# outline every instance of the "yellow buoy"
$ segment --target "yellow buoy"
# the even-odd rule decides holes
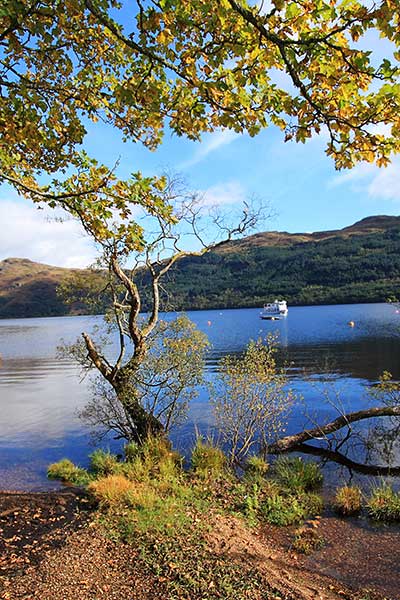
[[[348,324],[350,327],[354,327],[355,326],[355,322],[353,321],[349,321]]]

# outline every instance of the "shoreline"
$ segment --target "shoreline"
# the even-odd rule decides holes
[[[216,554],[232,552],[232,561],[244,551],[248,559],[264,567],[267,561],[272,578],[280,576],[289,587],[297,582],[306,588],[313,585],[327,586],[325,592],[315,598],[345,598],[360,600],[365,597],[369,600],[399,600],[398,591],[400,560],[400,527],[361,528],[356,519],[345,520],[328,513],[321,516],[317,526],[327,541],[323,548],[308,556],[296,554],[291,547],[293,532],[291,527],[262,526],[258,531],[246,530],[232,517],[218,519],[211,535],[218,540],[210,542]],[[42,566],[46,571],[55,560],[60,570],[66,555],[75,557],[77,551],[85,564],[85,547],[91,552],[91,561],[103,561],[103,544],[109,544],[94,525],[95,510],[88,501],[84,491],[78,488],[66,488],[54,491],[38,492],[0,491],[0,527],[2,531],[0,571],[0,598],[12,599],[32,596],[12,595],[11,586],[37,586],[34,571]],[[138,573],[129,571],[134,586],[140,576],[149,586],[149,596],[142,591],[142,596],[131,595],[133,599],[168,598],[162,595],[163,585],[149,573],[145,572],[138,562]],[[114,541],[109,548],[110,553],[121,552],[124,557],[128,551],[126,544]],[[123,566],[119,561],[116,567],[119,577],[123,579]],[[369,596],[359,596],[359,588],[369,592]],[[293,596],[298,600],[312,598],[304,592],[304,596]],[[68,573],[66,577],[81,577],[81,573]],[[121,591],[121,595],[99,597],[124,599]],[[92,597],[89,593],[76,598],[88,599]],[[90,577],[96,582],[96,572],[91,573]],[[333,594],[334,590],[343,592],[337,596]],[[59,572],[60,582],[65,575]],[[75,598],[67,594],[64,599]],[[130,547],[129,553],[134,552],[134,547]],[[293,598],[289,593],[284,598]],[[64,598],[55,594],[53,598]]]
[[[241,306],[215,306],[204,308],[183,308],[172,310],[161,311],[161,314],[169,314],[195,312],[201,312],[229,310],[262,310],[263,306],[259,304],[249,304]],[[349,301],[315,303],[311,304],[307,303],[299,303],[293,302],[289,304],[289,308],[310,307],[337,306],[375,305],[373,304],[393,306],[396,303],[391,303],[384,300],[362,301],[358,300],[353,302]],[[0,322],[10,320],[17,321],[31,319],[39,319],[85,317],[104,317],[104,314],[92,313],[81,313],[66,313],[54,315],[24,316],[0,316]],[[150,311],[143,310],[141,314],[146,314]]]

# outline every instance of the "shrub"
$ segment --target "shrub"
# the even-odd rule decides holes
[[[90,483],[88,487],[89,493],[99,502],[104,505],[111,507],[130,502],[129,501],[131,492],[135,489],[133,483],[124,476],[115,474],[102,477]]]
[[[120,469],[121,465],[116,456],[107,451],[99,449],[93,452],[90,456],[90,471],[97,476],[106,476],[115,473]]]
[[[361,492],[359,488],[354,486],[343,486],[336,491],[334,503],[334,508],[340,515],[345,516],[349,516],[358,514],[361,510],[362,506],[362,496]]]
[[[125,475],[131,480],[139,482],[145,482],[153,479],[169,481],[175,478],[180,474],[181,470],[182,459],[179,453],[173,451],[169,442],[163,438],[150,438],[144,443],[142,447],[136,449],[134,445],[129,445],[128,452],[130,459],[123,465],[122,469]]]
[[[298,523],[303,520],[305,516],[305,512],[303,507],[296,497],[292,496],[274,495],[264,499],[261,503],[260,508],[260,512],[267,522],[274,525],[282,526],[286,526]]]
[[[304,554],[309,554],[314,551],[322,547],[324,543],[324,539],[314,526],[303,526],[298,529],[295,533],[295,537],[293,542],[293,546],[295,550]]]
[[[367,510],[370,517],[375,520],[388,522],[395,521],[400,521],[400,494],[395,492],[389,484],[383,483],[382,485],[373,489],[371,496],[367,504]]]
[[[274,468],[275,477],[282,486],[293,492],[298,492],[315,490],[321,486],[323,481],[323,477],[319,465],[314,462],[305,462],[299,457],[281,457],[276,462]]]
[[[47,473],[48,478],[70,483],[80,486],[86,485],[89,480],[89,476],[86,470],[78,467],[72,463],[69,459],[63,459],[48,466]]]
[[[209,440],[205,442],[200,438],[198,438],[192,452],[191,459],[191,468],[195,474],[203,478],[219,479],[226,475],[227,471],[227,460],[225,455],[222,450],[214,445],[212,441]]]
[[[251,480],[260,481],[264,480],[266,474],[269,468],[268,463],[261,457],[254,455],[248,458],[245,465],[245,477]]]

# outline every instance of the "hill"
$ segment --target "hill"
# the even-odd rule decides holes
[[[82,303],[75,303],[68,307],[57,294],[57,287],[79,273],[85,278],[89,278],[92,272],[88,270],[68,269],[37,263],[27,259],[15,258],[8,258],[0,262],[0,318],[36,317],[55,316],[88,312],[88,308]]]
[[[385,301],[390,296],[398,296],[400,287],[400,217],[376,216],[366,218],[344,229],[311,233],[266,232],[253,235],[241,240],[227,243],[215,252],[211,252],[202,257],[189,257],[177,264],[170,276],[169,289],[173,289],[174,305],[176,309],[258,306],[277,297],[283,297],[291,304],[319,304]]]
[[[182,260],[171,270],[166,284],[165,307],[177,310],[227,307],[258,306],[276,297],[284,297],[291,304],[341,303],[385,301],[387,297],[400,295],[400,217],[375,216],[366,218],[344,229],[311,233],[266,232],[228,243],[202,257],[189,257]],[[90,308],[82,302],[67,307],[57,295],[57,286],[77,274],[84,279],[94,276],[92,271],[66,269],[39,264],[26,259],[11,258],[0,262],[0,317],[52,316],[90,312]],[[141,284],[145,286],[147,277],[142,277]]]

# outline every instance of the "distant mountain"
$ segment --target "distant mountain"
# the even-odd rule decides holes
[[[86,278],[90,272],[86,270],[68,269],[37,263],[27,259],[17,258],[8,258],[0,262],[0,318],[7,318],[55,316],[87,312],[86,306],[74,304],[68,307],[57,294],[57,287],[79,272]]]
[[[289,246],[296,244],[310,242],[316,242],[335,237],[339,237],[346,238],[355,235],[362,235],[382,232],[392,228],[400,228],[400,217],[392,216],[379,215],[367,217],[359,221],[352,225],[339,230],[332,230],[310,233],[293,233],[273,231],[264,232],[255,234],[242,239],[233,241],[225,244],[221,247],[221,252],[228,252],[251,248],[276,246],[280,247]]]
[[[188,257],[177,263],[170,272],[166,285],[165,307],[173,310],[249,306],[260,306],[266,301],[282,296],[291,304],[310,304],[384,301],[387,297],[400,295],[400,217],[382,216],[366,218],[344,229],[311,233],[265,232],[227,243],[202,257]],[[91,308],[80,302],[67,307],[57,295],[57,286],[68,281],[72,277],[93,278],[93,271],[66,269],[39,264],[26,259],[11,258],[0,262],[0,318],[13,317],[48,316],[89,312]],[[139,283],[146,287],[145,275]]]

